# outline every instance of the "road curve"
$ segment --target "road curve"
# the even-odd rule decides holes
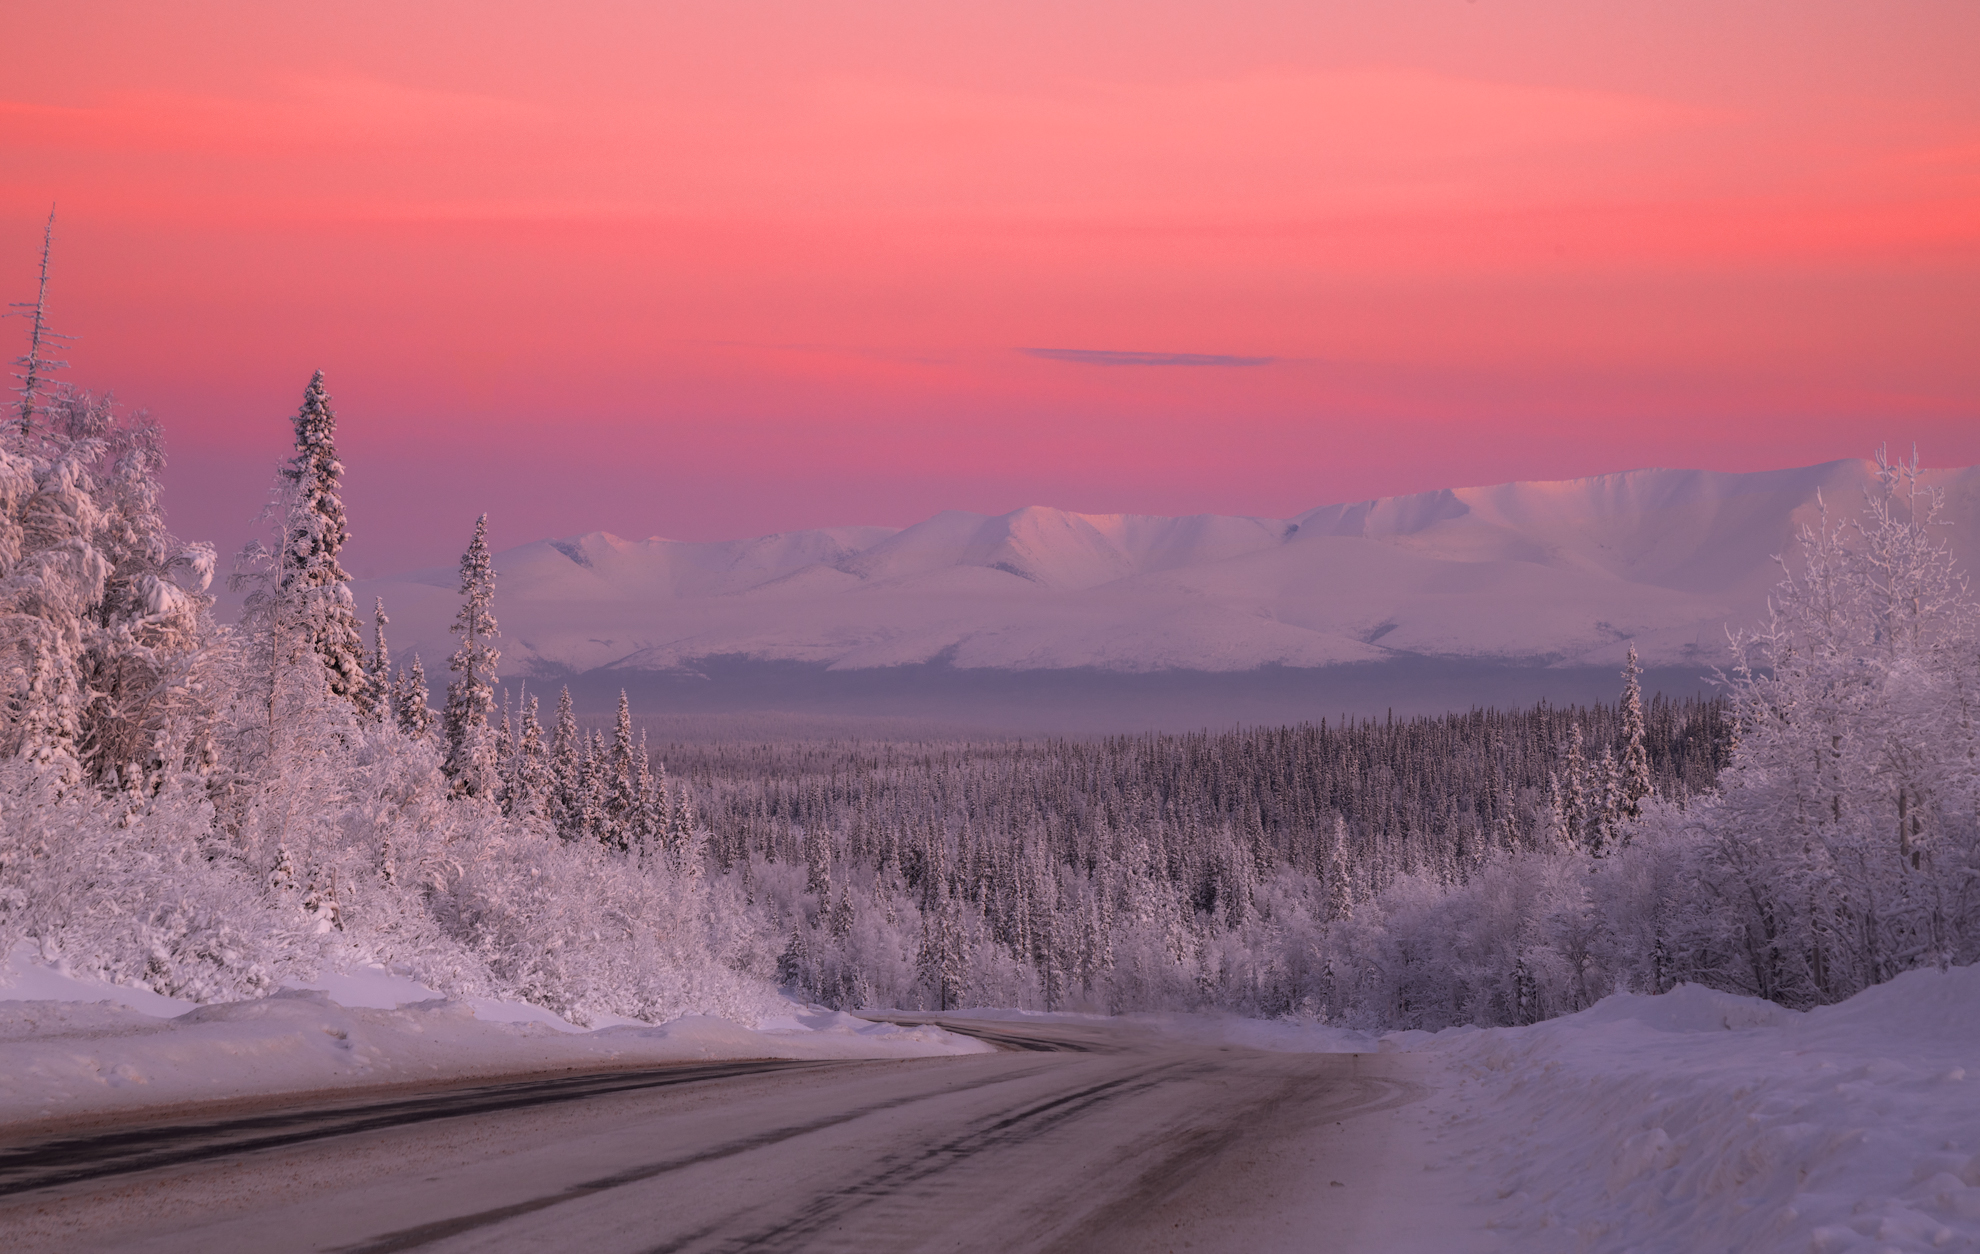
[[[1116,1021],[987,1022],[923,1015],[1001,1046],[995,1055],[840,1063],[725,1062],[479,1086],[383,1101],[330,1103],[0,1147],[0,1245],[10,1250],[448,1252],[581,1250],[589,1254],[731,1251],[1328,1249],[1326,1227],[1351,1207],[1370,1116],[1415,1101],[1422,1093],[1386,1056],[1280,1054],[1189,1043]]]

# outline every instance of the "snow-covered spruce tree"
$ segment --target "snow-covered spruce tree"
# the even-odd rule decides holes
[[[1561,794],[1561,810],[1567,846],[1572,849],[1586,848],[1590,822],[1593,810],[1588,766],[1586,761],[1582,728],[1577,720],[1572,727],[1564,764]]]
[[[544,822],[550,779],[548,755],[540,720],[538,698],[525,692],[519,702],[511,752],[504,764],[502,802],[504,812],[519,822],[533,824]]]
[[[267,879],[275,867],[299,855],[298,823],[307,829],[346,803],[348,782],[339,768],[358,738],[359,710],[334,687],[338,674],[325,667],[317,650],[318,629],[337,598],[322,595],[323,586],[288,577],[301,555],[292,545],[304,487],[284,469],[260,521],[272,533],[247,543],[237,559],[230,586],[244,593],[240,622],[225,635],[218,761],[208,789],[216,807],[215,830],[221,850],[246,862],[251,872]]]
[[[1623,840],[1623,820],[1624,788],[1622,771],[1611,748],[1605,746],[1593,770],[1593,786],[1590,791],[1591,813],[1585,827],[1588,851],[1596,857],[1603,857],[1619,848]]]
[[[394,674],[386,629],[390,621],[386,613],[383,598],[375,598],[373,648],[364,661],[368,688],[373,697],[372,722],[393,723]]]
[[[500,635],[492,610],[496,576],[486,538],[487,515],[481,515],[460,566],[460,592],[464,601],[451,629],[462,639],[449,664],[456,677],[449,685],[443,724],[449,752],[444,768],[456,796],[495,799],[499,790],[499,762],[488,718],[494,707],[493,686],[500,654],[491,642]]]
[[[670,785],[662,768],[656,783],[657,795],[666,812],[664,840],[677,858],[695,862],[700,841],[705,832],[696,814],[694,802],[685,780]]]
[[[1321,868],[1321,878],[1325,899],[1325,917],[1328,921],[1352,919],[1357,899],[1345,820],[1336,812],[1330,839],[1326,843]]]
[[[343,469],[335,451],[336,419],[319,369],[312,376],[294,420],[296,453],[281,473],[293,485],[281,573],[283,593],[298,601],[298,622],[309,646],[324,667],[331,693],[352,703],[361,716],[369,717],[375,696],[365,659],[347,576],[338,559],[349,536],[340,492]]]
[[[415,652],[410,667],[399,672],[391,688],[390,705],[399,728],[405,735],[416,740],[423,739],[429,735],[437,718],[429,703],[428,686],[420,656]]]
[[[516,745],[516,730],[513,714],[513,694],[505,689],[500,707],[500,718],[491,730],[490,736],[496,769],[497,788],[496,795],[498,799],[505,793]]]
[[[1628,647],[1620,705],[1622,720],[1623,750],[1621,764],[1621,792],[1619,809],[1626,826],[1641,817],[1644,803],[1653,792],[1652,771],[1645,737],[1646,730],[1640,683],[1641,670],[1633,642]]]
[[[578,829],[584,837],[609,847],[611,842],[607,824],[610,795],[610,761],[608,748],[601,733],[594,730],[586,737],[582,764],[578,818]]]
[[[633,735],[628,697],[623,689],[620,694],[612,744],[605,766],[603,786],[603,830],[601,838],[608,847],[624,852],[634,848],[643,836],[641,770],[638,761],[638,748]]]
[[[662,853],[664,847],[666,800],[663,781],[655,772],[643,729],[635,747],[632,798],[632,845],[642,858]]]
[[[567,686],[561,690],[550,752],[548,809],[554,827],[564,840],[574,840],[585,834],[584,764],[585,744],[577,723],[572,699]]]
[[[545,822],[552,781],[548,746],[539,713],[539,699],[533,694],[526,693],[521,704],[521,723],[514,773],[514,794],[512,805],[514,813],[537,823]]]

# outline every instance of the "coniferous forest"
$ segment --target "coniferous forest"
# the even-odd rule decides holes
[[[792,742],[646,746],[624,701],[608,730],[500,684],[500,593],[484,520],[464,523],[456,649],[436,712],[421,659],[393,657],[386,605],[360,618],[339,555],[347,539],[335,413],[321,373],[308,382],[258,541],[230,563],[169,533],[160,486],[162,434],[143,416],[50,381],[38,313],[19,401],[0,435],[0,941],[76,971],[204,1001],[257,995],[330,966],[383,962],[441,989],[524,998],[572,1018],[765,1013],[778,990],[836,1007],[1005,1006],[1099,1010],[1211,1009],[1375,1027],[1517,1024],[1579,1009],[1614,990],[1659,991],[1690,980],[1803,1006],[1835,1001],[1905,970],[1980,957],[1980,646],[1969,592],[1936,530],[1939,501],[1906,465],[1883,464],[1880,491],[1804,533],[1767,621],[1744,634],[1720,699],[1675,703],[1639,692],[1633,650],[1613,705],[1076,741],[945,743]],[[223,565],[246,598],[239,623],[216,624],[210,583]]]

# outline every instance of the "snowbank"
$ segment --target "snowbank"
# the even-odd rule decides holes
[[[1528,1251],[1863,1251],[1980,1249],[1980,967],[1911,972],[1838,1005],[1804,1013],[1691,985],[1661,996],[1613,995],[1583,1013],[1525,1028],[1390,1034],[1382,1048],[1440,1055],[1460,1080],[1446,1102],[1447,1166],[1471,1166],[1495,1181],[1491,1224]]]
[[[626,1021],[586,1032],[535,1006],[482,999],[448,1000],[412,981],[377,968],[325,977],[318,989],[285,989],[267,998],[201,1006],[142,990],[78,979],[34,961],[24,945],[0,969],[0,1007],[0,1124],[34,1121],[112,1109],[447,1078],[722,1058],[850,1059],[987,1052],[991,1046],[933,1028],[870,1023],[839,1013],[795,1005],[752,1030],[720,1018],[689,1016],[656,1026]]]

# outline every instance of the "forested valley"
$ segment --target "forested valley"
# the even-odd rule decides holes
[[[164,521],[159,430],[102,398],[50,384],[31,350],[22,400],[0,438],[0,940],[78,972],[206,1001],[259,995],[328,967],[379,962],[447,991],[524,998],[583,1024],[600,1016],[763,1015],[785,994],[839,1008],[995,1006],[1116,1012],[1207,1009],[1391,1029],[1526,1023],[1584,1007],[1613,990],[1660,991],[1689,980],[1803,1006],[1835,1001],[1912,967],[1972,962],[1980,945],[1980,650],[1969,592],[1934,524],[1941,503],[1909,465],[1882,463],[1881,490],[1803,533],[1768,620],[1736,638],[1739,659],[1717,700],[1673,702],[1638,692],[1633,649],[1612,705],[1075,741],[952,743],[805,742],[646,746],[629,708],[598,728],[501,680],[498,580],[482,522],[471,529],[445,700],[433,710],[421,659],[394,659],[385,605],[360,616],[338,557],[347,538],[334,412],[321,374],[309,383],[264,521],[268,536],[232,563],[247,608],[236,625],[213,620],[214,550],[173,537]]]

